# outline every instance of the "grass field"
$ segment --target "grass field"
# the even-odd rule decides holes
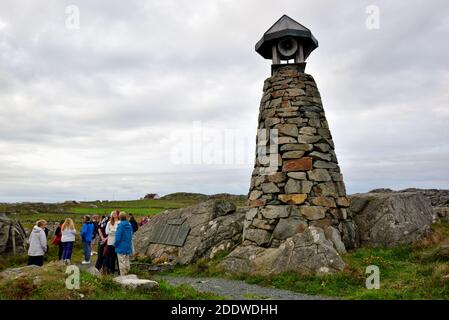
[[[91,215],[95,214],[102,215],[108,215],[114,210],[118,210],[133,214],[139,221],[142,217],[151,216],[160,213],[168,209],[177,209],[193,205],[202,201],[198,199],[181,199],[167,200],[162,199],[150,200],[118,201],[110,201],[102,202],[96,201],[90,202],[54,204],[55,205],[36,204],[24,204],[14,205],[0,204],[0,212],[11,212],[10,217],[21,222],[25,228],[30,228],[38,219],[43,219],[51,223],[55,223],[68,217],[72,218],[79,227],[84,215]],[[236,201],[236,205],[243,205],[243,201]]]
[[[74,213],[82,215],[86,215],[86,214],[90,215],[94,214],[103,215],[108,215],[114,210],[113,207],[105,208],[88,208],[77,207],[69,209],[69,213]],[[148,216],[157,214],[165,210],[165,208],[144,208],[128,207],[124,207],[120,209],[119,207],[120,211],[124,211],[132,214],[136,216]]]

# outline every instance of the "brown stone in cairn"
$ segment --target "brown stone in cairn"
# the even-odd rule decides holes
[[[339,197],[338,196],[337,201],[338,206],[343,207],[349,207],[350,205],[349,199],[346,197]]]
[[[312,169],[312,158],[310,157],[304,157],[302,158],[285,161],[284,165],[283,166],[283,170],[284,172],[297,171],[308,171]]]
[[[280,194],[278,197],[278,199],[284,203],[289,204],[296,204],[296,205],[304,203],[307,198],[307,194]]]

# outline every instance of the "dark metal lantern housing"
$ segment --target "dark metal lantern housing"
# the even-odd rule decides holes
[[[257,43],[255,47],[256,51],[266,59],[272,59],[273,64],[280,64],[280,60],[287,60],[294,59],[296,63],[303,63],[314,49],[318,48],[318,42],[312,34],[310,30],[296,21],[284,14],[273,26],[266,31],[261,39]]]

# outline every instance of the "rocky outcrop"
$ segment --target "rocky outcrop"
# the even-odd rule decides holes
[[[10,219],[4,214],[0,214],[0,254],[17,253],[21,253],[25,251],[26,236],[25,232],[20,223]]]
[[[306,227],[303,231],[287,239],[277,248],[263,248],[255,245],[245,246],[240,246],[224,259],[221,265],[225,270],[232,273],[266,275],[270,275],[290,271],[311,274],[323,274],[334,273],[342,270],[345,265],[339,254],[335,249],[335,245],[344,252],[344,246],[341,242],[338,231],[334,229],[327,229],[327,231],[317,227]]]
[[[407,192],[418,192],[422,194],[426,199],[428,199],[433,207],[449,207],[449,190],[441,189],[429,189],[409,188],[397,191],[387,188],[381,188],[368,191],[371,193],[387,193],[392,192],[390,193],[400,192],[398,193]]]
[[[409,188],[399,191],[400,192],[420,192],[424,197],[428,199],[433,207],[449,207],[449,190],[439,189],[423,189],[413,188]]]
[[[383,192],[372,192],[364,194],[357,194],[350,196],[351,205],[350,210],[353,216],[359,240],[361,245],[378,246],[385,246],[389,247],[411,243],[423,236],[428,235],[431,231],[431,226],[433,219],[433,211],[429,201],[419,192]]]
[[[372,193],[390,193],[417,192],[421,193],[430,203],[432,205],[434,214],[434,220],[441,219],[449,219],[449,190],[439,189],[427,189],[409,188],[399,191],[395,191],[391,189],[385,188],[381,188],[379,189],[375,189],[369,192]]]
[[[438,219],[449,219],[449,206],[445,207],[435,207],[433,208],[435,216]]]
[[[4,270],[0,273],[0,281],[16,280],[17,279],[28,275],[34,271],[38,270],[42,267],[39,267],[35,265],[28,265],[30,266],[25,266],[16,268],[12,268]]]
[[[237,210],[233,203],[220,200],[210,200],[191,207],[166,211],[154,217],[136,232],[134,242],[136,253],[161,262],[169,262],[183,264],[191,263],[201,258],[211,258],[219,251],[232,249],[241,242],[245,209]],[[164,236],[165,231],[174,234],[179,232],[178,238],[168,239],[179,243],[175,245],[166,243]]]

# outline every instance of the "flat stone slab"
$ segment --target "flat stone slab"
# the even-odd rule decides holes
[[[127,288],[136,289],[143,289],[150,290],[155,289],[159,287],[159,283],[155,281],[146,279],[140,279],[135,275],[130,274],[130,275],[116,277],[112,280]]]

